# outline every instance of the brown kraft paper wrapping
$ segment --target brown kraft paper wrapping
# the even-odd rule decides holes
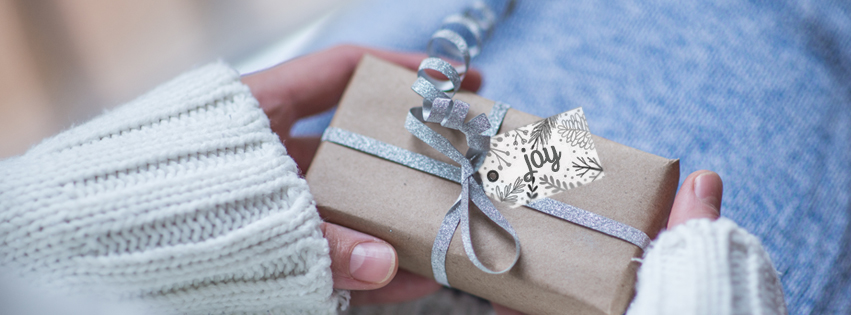
[[[641,249],[627,242],[524,207],[513,208],[495,201],[495,205],[516,231],[521,243],[521,257],[511,271],[497,275],[487,274],[474,266],[464,252],[458,228],[450,246],[446,263],[449,283],[456,288],[529,314],[623,314],[634,293],[635,275],[640,263],[631,260],[642,255]],[[326,220],[384,239],[396,248],[401,268],[433,278],[430,262],[432,245],[443,217],[458,197],[461,187],[456,183],[329,142],[322,142],[306,177],[321,213]],[[595,136],[594,140],[606,176],[598,181],[552,196],[557,200],[638,228],[654,239],[666,222],[678,184],[679,174],[678,160],[669,160]],[[416,73],[367,55],[360,63],[341,101],[330,126],[347,130],[455,165],[452,161],[410,134],[403,126],[410,107],[422,106],[422,98],[409,88],[416,78]],[[487,267],[503,270],[514,257],[513,240],[471,205],[471,235],[476,252]],[[489,111],[494,102],[471,93],[461,92],[454,97],[472,105],[467,119]],[[498,134],[538,121],[539,118],[510,108]],[[463,153],[466,149],[464,134],[433,124],[432,128],[445,136]]]

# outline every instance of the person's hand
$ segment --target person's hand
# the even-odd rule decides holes
[[[306,172],[320,142],[319,137],[299,138],[290,136],[290,129],[298,119],[324,112],[337,104],[364,52],[414,70],[427,55],[389,52],[354,46],[339,46],[288,61],[263,71],[244,76],[242,80],[249,88],[270,120],[272,130],[279,135],[289,154],[295,160],[301,172]],[[325,238],[329,241],[332,263],[331,267],[335,288],[361,291],[352,291],[352,304],[392,303],[413,299],[430,294],[441,287],[435,281],[398,269],[398,259],[394,248],[383,240],[332,223],[323,223],[322,228]],[[481,83],[481,74],[470,70],[462,84],[463,89],[477,91]]]
[[[689,220],[696,219],[705,218],[713,220],[719,218],[722,196],[723,185],[720,177],[717,173],[706,170],[700,170],[691,174],[686,178],[676,196],[673,205],[668,221],[667,228],[669,230]],[[517,315],[523,313],[492,302],[496,315]]]
[[[335,47],[291,60],[263,71],[244,76],[242,80],[250,89],[271,122],[272,130],[278,134],[286,147],[290,156],[294,159],[302,171],[306,171],[320,142],[319,137],[290,137],[290,129],[297,120],[329,110],[338,103],[361,57],[366,53],[411,69],[416,70],[426,55],[417,53],[398,53],[348,45]],[[476,92],[481,84],[481,74],[474,70],[470,70],[462,83],[462,89]]]
[[[706,170],[700,170],[691,174],[686,178],[676,196],[668,221],[667,228],[669,230],[690,220],[704,218],[714,220],[720,218],[720,211],[722,196],[723,184],[721,178],[717,173]]]

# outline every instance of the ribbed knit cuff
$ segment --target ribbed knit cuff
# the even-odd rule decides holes
[[[330,269],[329,247],[318,226],[321,222],[305,181],[297,176],[297,167],[269,126],[269,121],[235,71],[220,63],[193,70],[118,108],[42,142],[24,155],[0,162],[0,264],[22,270],[25,274],[74,291],[94,291],[126,299],[141,300],[162,309],[191,314],[247,313],[251,314],[332,314],[347,303],[348,292],[334,292]]]
[[[637,294],[627,314],[773,314],[787,314],[781,284],[774,266],[758,239],[725,217],[715,221],[706,219],[692,220],[661,234],[646,253],[638,273]]]

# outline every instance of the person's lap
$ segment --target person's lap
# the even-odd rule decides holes
[[[582,105],[593,133],[660,156],[681,159],[681,174],[688,174],[699,169],[711,169],[721,174],[726,186],[722,213],[761,238],[781,274],[790,313],[850,312],[851,304],[851,242],[851,66],[851,5],[828,1],[800,4],[700,3],[696,1],[653,3],[634,1],[601,2],[519,1],[514,13],[499,25],[472,65],[484,73],[483,96],[511,104],[515,108],[544,117]],[[310,51],[341,43],[353,43],[393,49],[421,51],[444,17],[461,11],[473,1],[444,1],[421,2],[371,1],[347,12],[327,29]],[[323,123],[311,127],[320,131]]]

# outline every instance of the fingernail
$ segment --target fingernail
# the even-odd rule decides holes
[[[720,207],[715,185],[711,182],[715,179],[711,178],[712,177],[718,176],[711,172],[707,172],[702,174],[695,178],[695,182],[694,187],[695,194],[700,201],[718,210]]]
[[[366,242],[356,245],[352,252],[350,260],[350,273],[355,279],[366,282],[375,283],[381,283],[386,281],[392,274],[395,269],[396,258],[394,249],[388,244],[372,242]]]

